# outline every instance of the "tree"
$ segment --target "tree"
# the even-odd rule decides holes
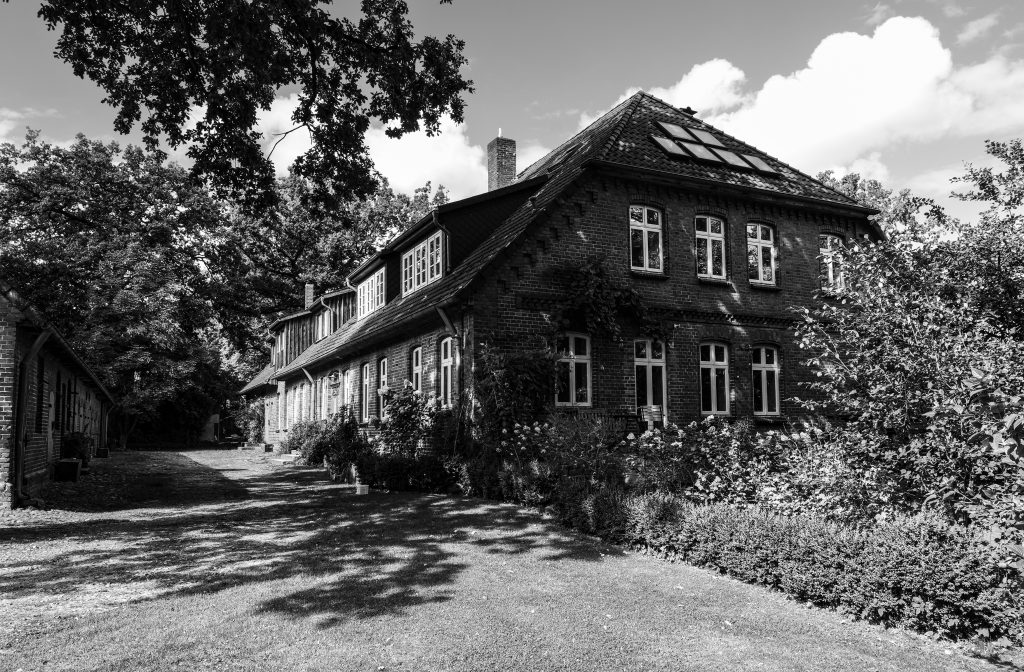
[[[217,293],[208,270],[218,264],[216,242],[220,237],[223,209],[180,168],[165,165],[161,154],[90,141],[81,136],[67,149],[41,141],[36,132],[30,132],[23,146],[0,145],[0,268],[5,278],[56,327],[85,358],[120,401],[123,436],[142,418],[152,417],[169,404],[194,423],[201,423],[217,405],[218,383],[222,378],[219,340],[213,320],[213,298]]]
[[[39,14],[50,29],[61,29],[54,54],[72,66],[76,76],[91,79],[106,92],[105,102],[117,109],[114,127],[122,135],[140,123],[147,149],[155,150],[163,140],[172,148],[187,146],[194,176],[207,179],[220,194],[255,208],[274,203],[274,168],[258,127],[259,113],[269,109],[277,96],[297,90],[291,131],[307,133],[313,145],[292,166],[296,175],[310,180],[307,201],[329,211],[348,199],[370,195],[376,185],[364,137],[372,119],[384,124],[391,138],[422,128],[429,134],[437,132],[443,114],[461,123],[464,109],[463,93],[472,92],[472,82],[461,77],[464,42],[450,35],[442,39],[428,36],[416,42],[403,0],[363,0],[358,21],[334,16],[326,10],[327,0],[195,1],[124,0],[43,0]]]

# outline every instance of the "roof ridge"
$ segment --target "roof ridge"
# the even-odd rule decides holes
[[[625,102],[629,104],[627,111],[621,114],[616,124],[609,133],[605,141],[600,149],[595,155],[599,158],[603,158],[607,151],[620,136],[625,128],[634,116],[642,98],[649,95],[642,90],[630,96]]]

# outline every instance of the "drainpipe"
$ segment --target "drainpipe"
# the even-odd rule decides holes
[[[18,390],[15,400],[15,429],[14,439],[15,453],[14,458],[15,470],[13,500],[14,504],[20,503],[22,496],[22,483],[24,476],[24,455],[26,446],[25,437],[28,408],[26,402],[29,380],[29,367],[31,362],[35,361],[43,345],[54,332],[50,329],[45,329],[35,340],[29,351],[19,364],[18,381]],[[36,394],[41,394],[43,390],[38,390]]]

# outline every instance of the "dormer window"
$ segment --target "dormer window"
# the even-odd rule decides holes
[[[360,319],[382,307],[385,302],[385,269],[381,268],[366,280],[359,284],[357,288],[357,296],[358,316]]]
[[[402,258],[403,290],[403,295],[408,294],[440,278],[442,274],[442,233],[439,231],[426,240],[404,254]]]
[[[315,324],[315,341],[321,340],[330,334],[333,330],[333,312],[330,310],[324,310],[317,314]]]

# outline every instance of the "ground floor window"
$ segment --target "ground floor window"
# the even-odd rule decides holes
[[[556,378],[555,401],[556,406],[591,406],[592,395],[591,358],[590,338],[584,334],[568,333],[558,338],[556,349],[559,359],[556,365]]]
[[[377,392],[378,400],[378,412],[382,417],[386,403],[386,397],[388,390],[388,358],[382,358],[379,362],[378,388]]]
[[[665,348],[662,342],[650,339],[634,340],[635,398],[635,404],[639,415],[651,421],[664,421],[666,390],[665,361]]]
[[[769,346],[754,346],[752,353],[752,369],[753,411],[755,415],[779,415],[779,402],[780,368],[777,348]]]
[[[440,350],[440,386],[439,395],[442,406],[448,407],[452,405],[453,391],[453,382],[454,362],[453,343],[452,338],[448,337],[441,341]]]
[[[700,376],[701,410],[702,414],[729,414],[729,379],[728,346],[722,343],[701,343],[700,348]]]
[[[369,363],[362,365],[362,384],[361,407],[361,418],[362,422],[369,422],[370,416],[370,383],[371,367]]]
[[[410,360],[411,384],[412,389],[416,392],[422,392],[422,347],[416,347],[411,352]]]

